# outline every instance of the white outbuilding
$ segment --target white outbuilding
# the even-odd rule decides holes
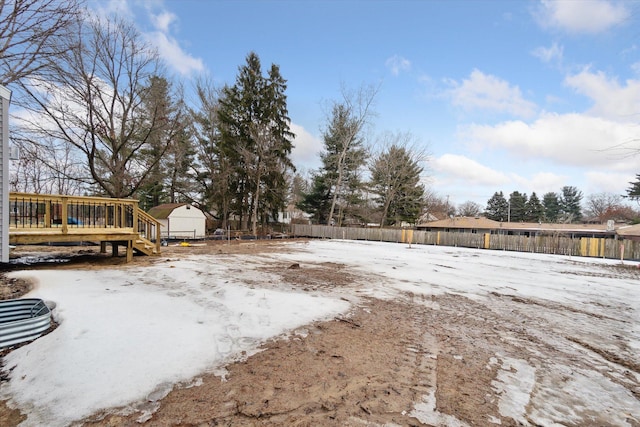
[[[187,203],[176,203],[174,204],[164,204],[151,208],[148,213],[161,223],[161,237],[164,239],[193,239],[204,238],[206,235],[206,215],[199,209]]]

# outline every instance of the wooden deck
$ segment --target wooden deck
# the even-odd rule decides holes
[[[29,244],[84,241],[99,242],[102,252],[106,252],[106,245],[110,242],[114,256],[118,254],[118,246],[125,246],[127,261],[131,261],[134,251],[147,255],[160,254],[160,230],[161,224],[138,207],[138,201],[130,199],[118,199],[76,196],[50,195],[12,192],[9,196],[10,225],[9,232],[9,244]]]

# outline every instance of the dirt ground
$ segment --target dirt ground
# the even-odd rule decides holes
[[[572,344],[561,348],[552,344],[560,333],[554,326],[554,319],[571,311],[568,307],[544,301],[494,295],[498,309],[490,310],[483,304],[459,295],[449,294],[428,297],[406,293],[403,297],[392,301],[364,297],[349,315],[307,325],[292,336],[266,342],[261,352],[226,367],[225,378],[208,373],[195,380],[198,386],[178,386],[159,402],[142,402],[135,413],[124,414],[118,410],[97,414],[84,421],[84,425],[97,426],[275,426],[464,425],[483,426],[488,425],[517,426],[529,422],[502,416],[498,407],[500,394],[495,385],[497,370],[496,355],[527,360],[539,366],[536,360],[552,360],[577,370],[589,367],[591,362],[584,354],[585,349],[625,368],[629,373],[627,380],[616,380],[640,400],[640,385],[636,378],[640,371],[640,361],[628,353],[614,353],[585,342],[579,332],[561,338]],[[279,273],[284,281],[304,289],[351,288],[361,279],[343,265],[319,263],[315,265],[274,266],[270,271]],[[189,253],[206,253],[216,255],[269,252],[287,250],[280,242],[227,243],[211,242],[205,246],[191,247]],[[97,269],[121,265],[123,260],[97,254],[97,250],[70,248],[65,253],[73,255],[69,262],[56,264],[56,268]],[[0,425],[9,427],[20,422],[25,417],[0,401]],[[142,267],[181,254],[181,248],[167,247],[160,257],[136,257],[133,262]],[[425,422],[413,408],[431,394],[437,403],[429,422]],[[0,298],[15,297],[28,289],[28,284],[5,281],[0,288]],[[613,425],[605,414],[592,413],[592,425]],[[640,426],[638,414],[629,414],[625,421],[632,426]],[[54,255],[60,249],[24,247],[20,251],[48,251]],[[599,320],[588,313],[574,313],[594,323]],[[140,414],[155,405],[155,412],[146,420]],[[40,264],[18,268],[43,268]]]

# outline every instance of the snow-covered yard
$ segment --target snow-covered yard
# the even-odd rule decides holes
[[[496,315],[513,317],[516,305],[523,322],[511,333],[494,332],[497,339],[522,353],[495,353],[485,367],[496,372],[491,385],[498,401],[499,415],[527,425],[587,424],[597,416],[609,420],[611,425],[640,425],[640,284],[635,270],[617,268],[619,261],[441,247],[346,241],[283,242],[284,250],[255,255],[178,255],[145,267],[128,266],[95,270],[41,270],[14,272],[13,277],[32,278],[37,284],[29,296],[55,302],[55,315],[60,324],[56,331],[10,353],[4,360],[12,380],[0,386],[0,397],[29,416],[23,425],[66,425],[104,409],[124,407],[141,412],[140,419],[148,418],[175,384],[197,387],[199,375],[212,371],[224,376],[224,365],[253,355],[266,340],[286,334],[295,335],[309,322],[348,315],[349,310],[367,298],[389,301],[412,296],[431,297],[454,295],[470,299]],[[344,265],[359,278],[351,287],[302,289],[283,283],[276,271],[268,271],[269,266],[294,264],[319,266]],[[436,390],[423,395],[405,415],[433,425],[466,425],[464,420],[437,411]],[[568,366],[563,360],[549,359],[542,349],[548,347],[567,355],[585,355],[580,364]],[[437,301],[414,298],[415,304],[425,305],[428,310],[440,310]],[[520,340],[516,334],[521,329],[536,340],[534,346]],[[491,417],[485,421],[499,424],[499,418]]]

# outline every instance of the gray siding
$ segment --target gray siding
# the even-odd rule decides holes
[[[7,263],[9,260],[9,166],[9,132],[8,117],[11,92],[3,86],[0,86],[0,262]]]

